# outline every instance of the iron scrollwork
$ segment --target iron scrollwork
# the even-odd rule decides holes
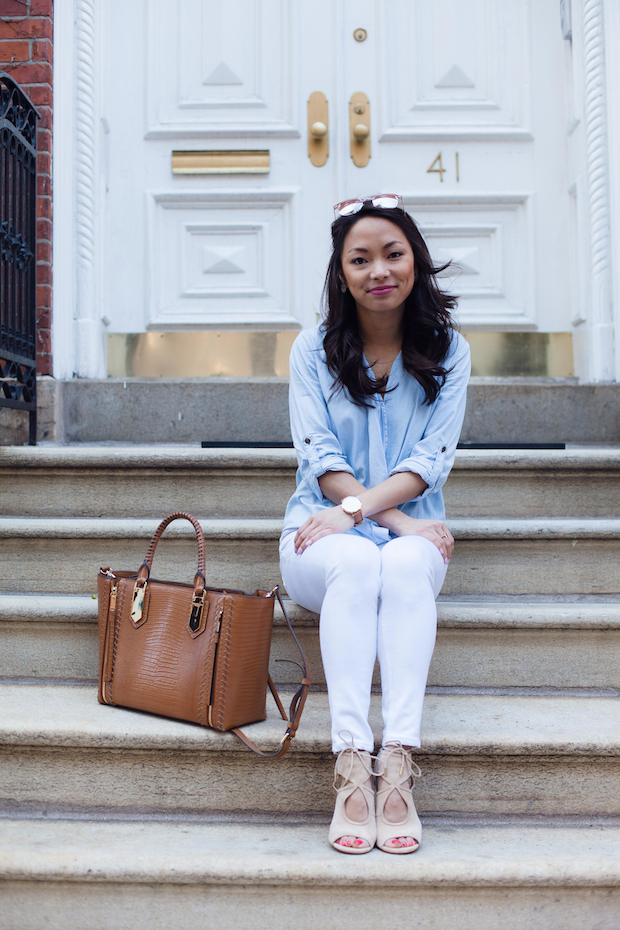
[[[3,179],[0,189],[0,406],[28,410],[30,419],[29,444],[36,444],[36,347],[36,208],[37,186],[36,161],[36,134],[38,113],[25,94],[8,74],[0,72],[0,175]]]
[[[12,79],[4,73],[0,73],[0,118],[12,124],[29,145],[36,149],[36,134],[38,113],[26,96]]]

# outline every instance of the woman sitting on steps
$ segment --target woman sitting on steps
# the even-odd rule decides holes
[[[398,195],[379,195],[338,204],[332,229],[333,249],[325,283],[326,322],[298,335],[290,357],[290,425],[299,463],[296,491],[287,506],[280,546],[282,576],[289,595],[298,604],[320,614],[320,643],[330,705],[337,797],[329,838],[334,848],[344,853],[367,853],[376,845],[386,852],[402,854],[419,849],[422,831],[412,797],[413,781],[419,770],[411,758],[411,747],[419,747],[422,706],[436,631],[436,598],[442,586],[455,543],[446,523],[441,489],[450,471],[463,419],[470,365],[468,344],[454,329],[450,314],[457,301],[440,290],[426,244]],[[374,740],[368,721],[373,670],[377,654],[381,667],[383,738],[373,771]]]

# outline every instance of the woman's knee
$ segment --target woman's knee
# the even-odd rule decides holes
[[[437,571],[444,571],[443,558],[434,544],[424,537],[418,536],[404,536],[391,541],[384,546],[381,552],[381,575],[383,583],[392,584],[399,581],[411,581],[415,579],[418,583],[426,581],[433,587]]]
[[[355,587],[378,591],[381,572],[381,556],[379,548],[372,542],[359,536],[340,535],[329,538],[338,542],[333,547],[331,562],[327,571],[327,579],[328,585],[336,581],[343,581]]]

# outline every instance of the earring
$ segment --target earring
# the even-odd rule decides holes
[[[340,288],[342,293],[346,293],[347,289],[347,287],[345,283],[343,282],[341,282]]]

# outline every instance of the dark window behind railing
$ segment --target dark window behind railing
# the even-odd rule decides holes
[[[29,444],[36,444],[36,208],[37,184],[36,127],[39,114],[15,82],[5,72],[0,72],[0,407],[10,407],[30,411]]]

